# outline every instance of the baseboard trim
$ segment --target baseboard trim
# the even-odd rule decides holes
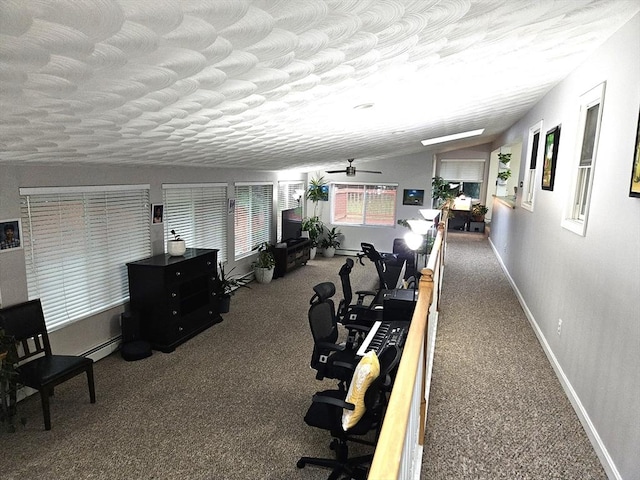
[[[117,351],[122,341],[122,337],[123,336],[119,335],[113,338],[108,341],[89,350],[80,355],[91,358],[95,361],[97,361],[108,356],[113,352]]]
[[[612,458],[597,431],[581,401],[562,368],[523,297],[500,256],[496,247],[489,237],[489,243],[519,302],[550,363],[583,427],[608,477],[617,480],[623,480]]]

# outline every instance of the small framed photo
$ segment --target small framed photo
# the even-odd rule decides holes
[[[640,114],[639,114],[635,146],[630,188],[629,197],[640,197]]]
[[[543,168],[542,182],[541,189],[553,191],[555,177],[560,135],[560,124],[546,133]]]
[[[153,224],[162,224],[163,222],[163,204],[152,204],[151,211],[151,220]]]
[[[420,189],[421,190],[415,189],[404,189],[403,194],[403,205],[407,205],[422,206],[424,201],[424,190]]]
[[[20,219],[13,219],[9,220],[4,220],[0,221],[0,252],[3,253],[8,251],[22,248],[22,238],[21,223]]]

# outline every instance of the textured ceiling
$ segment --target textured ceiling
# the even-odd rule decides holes
[[[474,143],[484,143],[508,127],[640,9],[638,0],[254,0],[0,0],[0,163],[122,164],[228,166],[276,170],[294,167],[308,169],[346,163],[347,158],[356,157],[356,166],[369,160],[425,151],[419,140],[483,127],[487,132]]]

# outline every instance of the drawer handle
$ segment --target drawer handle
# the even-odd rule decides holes
[[[181,274],[180,270],[179,272],[178,270],[176,273],[176,276],[180,276]]]
[[[213,263],[210,261],[208,261],[206,262],[207,266],[209,266]]]
[[[173,311],[172,313],[174,316],[177,315],[178,312],[174,310]]]
[[[172,292],[171,295],[174,299],[177,295],[175,292]]]
[[[179,326],[178,329],[178,331],[182,332],[184,330],[183,327]]]

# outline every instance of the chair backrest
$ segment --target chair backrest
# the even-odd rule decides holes
[[[6,335],[14,337],[16,341],[22,348],[18,348],[18,360],[20,361],[41,354],[51,355],[51,348],[46,328],[44,316],[40,300],[36,299],[4,308],[0,310],[0,324],[4,329]]]
[[[353,296],[353,292],[350,280],[350,274],[353,267],[354,263],[353,259],[347,258],[341,268],[339,274],[341,281],[343,293],[343,299],[340,303],[339,308],[339,315],[340,317],[340,312],[344,312],[351,304]]]
[[[335,343],[339,335],[334,303],[331,298],[335,293],[335,285],[331,282],[323,282],[313,287],[315,293],[310,302],[311,305],[308,312],[308,317],[314,343],[326,342]]]
[[[386,269],[384,260],[382,256],[375,248],[372,244],[363,242],[361,244],[361,248],[364,253],[374,264],[379,278],[380,284],[380,289],[390,289],[385,278],[384,273]]]

